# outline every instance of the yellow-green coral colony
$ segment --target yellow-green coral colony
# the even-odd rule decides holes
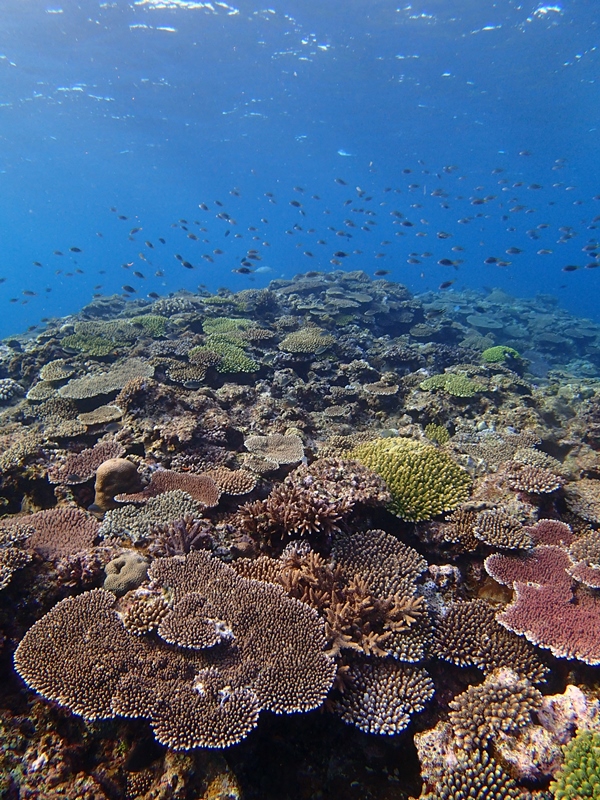
[[[593,798],[600,798],[600,732],[582,731],[564,748],[565,761],[555,780],[550,785],[550,789],[553,793],[556,800],[585,800]]]
[[[501,363],[509,359],[515,359],[520,358],[519,353],[513,348],[503,345],[497,345],[486,349],[482,353],[482,358],[485,363]]]
[[[439,389],[453,396],[466,398],[473,397],[477,392],[485,391],[485,386],[479,384],[472,380],[464,373],[445,373],[429,377],[420,383],[420,389],[428,391],[437,390]]]
[[[393,498],[391,509],[397,516],[408,521],[421,521],[430,519],[442,513],[456,508],[468,497],[471,484],[470,476],[444,452],[429,444],[402,438],[382,438],[361,445],[353,451],[352,456],[379,474],[386,482]]]

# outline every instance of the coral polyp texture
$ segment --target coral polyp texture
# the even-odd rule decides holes
[[[564,763],[550,787],[556,800],[590,800],[600,797],[600,732],[582,730],[564,749]]]
[[[451,511],[468,497],[471,484],[471,477],[444,452],[430,445],[408,439],[391,437],[373,440],[358,447],[351,454],[359,461],[379,474],[385,481],[392,495],[391,510],[404,520],[418,521],[430,519],[446,511]]]

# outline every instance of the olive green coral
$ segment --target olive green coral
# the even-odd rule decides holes
[[[132,325],[140,326],[146,334],[154,338],[165,336],[168,318],[164,316],[155,314],[146,314],[137,316],[131,318],[130,321]]]
[[[555,800],[585,800],[589,798],[600,798],[600,732],[581,731],[571,742],[564,747],[565,761],[554,782],[550,783],[550,789],[554,794]]]
[[[238,372],[255,372],[259,370],[259,365],[245,353],[243,349],[230,341],[226,334],[212,334],[207,337],[206,344],[208,348],[218,354],[222,358],[216,366],[216,370],[221,373]]]
[[[425,426],[424,431],[426,437],[434,443],[442,445],[447,443],[450,439],[450,434],[444,426],[433,423],[430,423]]]
[[[484,350],[481,355],[484,361],[488,363],[500,363],[507,359],[513,359],[520,358],[519,353],[513,348],[503,345],[497,345]]]
[[[467,472],[454,462],[446,453],[431,445],[403,438],[382,438],[360,445],[353,452],[351,456],[376,472],[385,480],[392,495],[391,510],[400,518],[411,521],[428,520],[445,511],[450,511],[458,507],[469,495],[471,480]]]
[[[429,391],[440,389],[453,396],[466,398],[472,397],[478,392],[484,391],[486,387],[473,381],[464,373],[445,373],[429,377],[420,383],[420,389]]]

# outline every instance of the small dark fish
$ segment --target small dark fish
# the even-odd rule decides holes
[[[292,188],[294,189],[293,190],[297,192],[302,193],[305,191],[304,188],[297,186]]]
[[[189,261],[185,261],[185,260],[181,262],[183,267],[184,267],[187,269],[193,269],[194,267]]]
[[[134,271],[133,274],[135,276],[141,279],[145,279],[145,278],[144,274],[138,271]]]
[[[546,255],[551,254],[554,252],[552,250],[548,249],[541,249],[537,251],[538,256],[539,255]]]
[[[413,257],[409,257],[408,259],[407,257],[407,263],[412,264],[418,264],[423,263],[418,259]]]
[[[158,270],[154,273],[156,277],[164,277],[164,271],[160,270]]]
[[[335,178],[335,182],[339,184],[344,186],[349,185],[343,179],[339,178]]]
[[[381,269],[383,270],[378,270],[374,272],[374,275],[378,277],[380,277],[391,274],[390,273],[390,270],[385,270]]]
[[[444,290],[448,288],[454,284],[456,282],[453,280],[446,280],[448,281],[444,281],[439,285],[438,289],[440,290]]]
[[[117,210],[117,208],[113,206],[109,208],[111,212],[116,212]]]
[[[129,235],[133,235],[141,231],[143,229],[140,227],[135,227],[131,229]]]
[[[64,255],[62,251],[56,250],[52,252],[54,253],[53,254],[58,256],[62,256]]]
[[[164,238],[160,237],[159,237],[158,241],[164,245],[165,243],[166,245],[166,240]]]
[[[580,267],[576,265],[567,265],[561,269],[564,272],[572,272],[576,271],[580,269]]]
[[[498,261],[499,260],[495,257],[491,256],[484,259],[484,263],[487,264],[496,264]]]
[[[587,269],[594,269],[600,267],[600,262],[596,261],[586,264],[585,267]]]
[[[444,266],[455,266],[455,262],[447,258],[443,258],[437,261],[438,264]]]
[[[209,210],[208,206],[204,203],[200,203],[199,206],[200,209],[204,211],[208,211]]]
[[[519,156],[531,156],[531,151],[527,150],[523,150],[518,153]]]
[[[214,263],[214,259],[208,254],[202,254],[202,258],[209,262]]]
[[[136,291],[137,290],[133,287],[129,285],[123,285],[122,288],[125,292],[131,293],[135,293]]]
[[[183,262],[183,257],[179,254],[175,254],[175,258],[181,262],[182,260]]]
[[[303,253],[304,255],[312,258],[313,257],[313,253],[309,251],[304,251]]]
[[[36,296],[36,293],[30,290],[23,290],[22,294],[26,296]]]
[[[402,226],[407,227],[413,227],[414,225],[413,223],[407,220],[403,220],[401,223]]]
[[[154,292],[149,292],[147,296],[153,299],[159,299],[160,295],[158,293]]]
[[[124,215],[120,215],[119,214],[118,219],[123,220],[127,220],[128,218],[128,217]]]
[[[41,267],[43,266],[41,262],[37,261],[33,261],[35,262],[32,262],[34,266]]]
[[[217,248],[213,250],[213,253],[219,255],[224,253],[224,251],[220,249]]]
[[[447,239],[452,237],[452,234],[443,231],[439,231],[436,235],[438,239]]]
[[[522,250],[516,247],[511,247],[504,251],[508,254],[512,255],[519,254],[523,252]]]
[[[333,255],[337,258],[344,258],[348,256],[349,255],[345,252],[341,251],[336,251]]]
[[[153,249],[154,249],[154,245],[149,241],[145,241],[145,244],[148,248]]]
[[[254,271],[248,267],[243,266],[236,269],[232,269],[233,274],[234,273],[245,274],[245,275],[250,274]]]
[[[296,200],[292,200],[291,202],[290,200],[290,205],[300,208],[301,207],[301,203],[300,202]]]
[[[81,248],[73,246],[69,248],[70,252],[79,253],[83,252],[82,251]]]

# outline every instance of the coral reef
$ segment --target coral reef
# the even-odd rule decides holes
[[[334,269],[275,280],[264,289],[182,292],[166,298],[96,298],[81,312],[0,344],[0,670],[0,788],[9,798],[64,797],[115,800],[232,796],[276,800],[282,797],[481,798],[536,798],[593,796],[600,713],[596,668],[600,661],[600,327],[563,312],[547,295],[524,301],[499,292],[450,291],[414,297],[401,284]]]

